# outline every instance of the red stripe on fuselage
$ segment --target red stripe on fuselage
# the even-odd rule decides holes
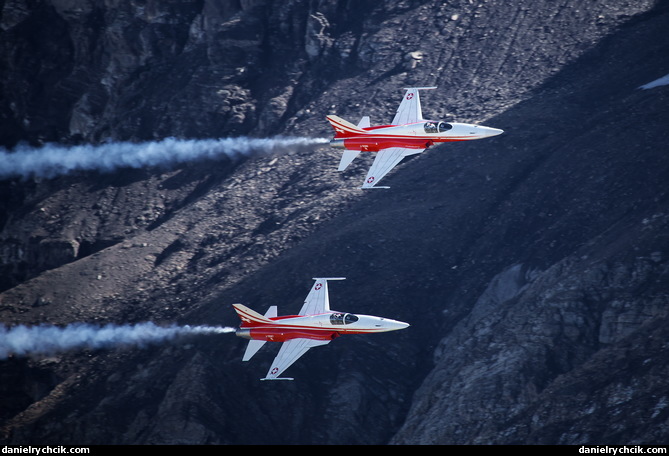
[[[482,138],[485,136],[438,136],[416,135],[395,135],[387,134],[389,135],[375,134],[360,134],[354,137],[344,138],[347,139],[357,138],[364,139],[406,139],[411,140],[416,139],[425,141],[428,140],[434,142],[442,142],[459,141]]]
[[[320,328],[314,327],[286,326],[259,326],[250,328],[249,337],[256,340],[279,341],[284,341],[299,338],[303,338],[315,340],[330,340],[343,334],[364,334],[382,332],[371,329],[367,330],[353,330],[343,327],[339,328],[327,327]]]
[[[436,143],[466,141],[481,138],[477,136],[445,137],[413,136],[373,135],[357,135],[343,138],[345,149],[375,152],[384,149],[395,147],[413,149],[425,149]]]
[[[363,128],[363,130],[367,131],[371,131],[384,128],[392,127],[396,127],[396,125],[380,125],[376,126],[372,126]]]
[[[315,330],[308,328],[291,329],[279,327],[274,328],[270,327],[258,327],[256,328],[251,328],[249,332],[249,338],[256,340],[262,340],[278,342],[283,342],[289,340],[298,338],[316,340],[331,340],[339,336],[338,331],[328,330]]]

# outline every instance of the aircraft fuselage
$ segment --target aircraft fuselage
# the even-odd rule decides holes
[[[380,150],[395,147],[414,149],[425,149],[437,143],[464,141],[480,139],[501,134],[502,130],[473,124],[433,121],[421,121],[403,125],[388,125],[364,128],[359,132],[353,132],[344,130],[338,131],[334,139],[329,143],[332,147],[350,150],[376,152]]]
[[[236,332],[237,336],[249,339],[279,342],[300,338],[316,340],[331,340],[343,334],[364,334],[384,332],[406,328],[409,324],[394,320],[380,317],[339,312],[329,312],[321,314],[305,316],[284,316],[272,318],[272,323],[243,323]]]

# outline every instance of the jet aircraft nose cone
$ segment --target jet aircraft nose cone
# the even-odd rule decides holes
[[[486,127],[486,132],[487,136],[496,136],[501,134],[505,132],[503,130],[494,128]]]
[[[404,329],[410,326],[409,324],[404,322],[393,320],[386,320],[387,325],[388,323],[389,330],[397,330]]]

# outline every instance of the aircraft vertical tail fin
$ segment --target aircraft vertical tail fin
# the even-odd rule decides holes
[[[263,324],[272,323],[271,317],[276,316],[276,306],[271,306],[265,316],[264,316],[253,310],[241,304],[232,304],[235,310],[242,321],[242,326],[255,326],[259,324]]]
[[[241,328],[246,328],[273,322],[270,319],[277,316],[277,306],[270,306],[264,316],[253,310],[241,304],[233,304],[233,306],[242,321]],[[250,360],[260,349],[265,344],[266,340],[260,340],[250,339],[242,359],[244,361]],[[244,330],[240,329],[237,334],[240,335],[239,332]],[[245,333],[242,337],[248,337]],[[247,328],[245,331],[249,331]]]
[[[363,129],[335,115],[328,115],[326,117],[335,131],[335,138],[345,138],[356,134],[367,133]]]

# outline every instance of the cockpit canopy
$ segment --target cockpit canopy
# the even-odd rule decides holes
[[[333,313],[330,317],[330,323],[334,325],[345,325],[353,323],[358,321],[358,317],[355,315],[347,313],[346,314],[342,313]]]
[[[446,122],[435,122],[429,121],[424,124],[424,129],[425,133],[440,133],[445,132],[453,128],[453,126]]]

